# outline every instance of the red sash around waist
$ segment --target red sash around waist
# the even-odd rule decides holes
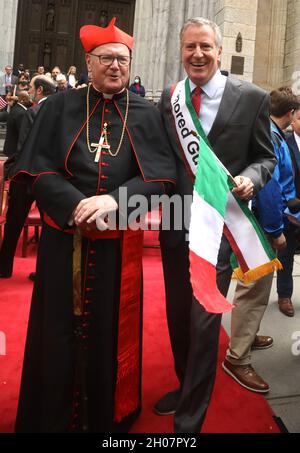
[[[121,238],[121,231],[117,230],[108,230],[102,231],[95,229],[97,230],[79,230],[81,231],[81,235],[88,238],[93,240],[102,239],[114,239]],[[76,228],[71,228],[63,229],[56,224],[48,215],[49,214],[44,213],[44,215],[43,219],[47,225],[65,233],[70,234],[74,234],[76,230]]]
[[[137,409],[139,402],[140,374],[139,352],[140,348],[141,302],[142,253],[143,247],[143,230],[133,231],[129,230],[123,231],[104,231],[95,230],[91,231],[80,231],[80,234],[93,240],[98,239],[120,239],[122,264],[121,268],[119,322],[118,336],[117,369],[117,378],[115,394],[114,420],[118,422]],[[61,229],[45,212],[44,217],[45,223],[51,227],[63,232],[74,235],[77,230],[76,228]],[[77,292],[81,295],[81,289]],[[77,248],[74,247],[74,254]],[[76,291],[73,291],[73,298]]]

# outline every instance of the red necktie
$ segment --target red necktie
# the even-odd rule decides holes
[[[196,87],[194,91],[193,90],[192,99],[192,103],[196,112],[198,117],[199,117],[200,112],[201,100],[201,94],[202,90],[200,87]]]

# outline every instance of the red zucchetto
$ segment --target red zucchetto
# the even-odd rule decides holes
[[[99,27],[94,25],[86,25],[80,28],[80,39],[86,53],[90,52],[97,47],[109,43],[120,43],[126,45],[132,51],[134,41],[133,37],[127,34],[117,27],[115,26],[116,18],[114,17],[106,28]]]

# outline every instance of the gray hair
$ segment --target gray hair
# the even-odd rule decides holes
[[[55,91],[56,87],[51,78],[48,77],[44,75],[36,75],[36,76],[32,78],[31,82],[32,82],[36,90],[40,87],[44,88],[43,89],[43,94],[44,96],[48,96],[55,93]]]
[[[219,49],[222,45],[222,36],[221,31],[218,25],[214,22],[208,19],[201,17],[197,17],[189,19],[188,19],[183,26],[180,32],[180,39],[182,44],[183,35],[187,29],[191,26],[201,26],[206,25],[210,27],[214,31],[215,39],[215,44]]]

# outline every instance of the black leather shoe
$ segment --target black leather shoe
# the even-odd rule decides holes
[[[166,393],[154,406],[154,410],[157,415],[171,415],[175,414],[176,408],[177,405],[179,400],[180,395],[180,391],[179,389]]]
[[[35,272],[31,272],[28,277],[30,280],[34,282],[36,278],[36,273]]]

